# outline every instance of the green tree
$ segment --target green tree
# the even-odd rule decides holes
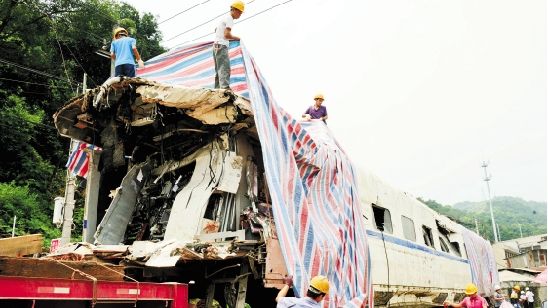
[[[138,49],[146,59],[165,51],[160,45],[161,35],[157,30],[157,22],[152,14],[141,14],[130,5],[108,0],[6,0],[0,2],[0,128],[7,133],[0,135],[0,142],[4,145],[0,149],[0,184],[9,186],[4,191],[5,200],[10,200],[9,193],[18,201],[10,204],[0,201],[0,215],[5,218],[20,210],[22,214],[33,213],[37,218],[21,220],[17,233],[44,231],[47,241],[59,235],[41,224],[50,224],[53,198],[63,194],[66,171],[64,165],[67,160],[69,140],[60,136],[54,126],[53,114],[73,97],[81,86],[82,75],[88,73],[89,87],[98,86],[110,76],[110,60],[97,54],[98,50],[109,51],[112,35],[112,29],[120,25],[127,26],[138,41]],[[21,190],[28,192],[29,198],[22,198]],[[77,206],[76,215],[81,215],[82,209]],[[76,231],[82,230],[77,226]]]

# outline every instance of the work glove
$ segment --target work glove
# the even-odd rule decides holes
[[[139,68],[144,68],[145,66],[144,61],[143,63],[142,59],[141,59],[137,61],[138,63]]]
[[[290,274],[290,276],[285,276],[283,280],[285,282],[283,283],[287,285],[291,288],[293,285],[293,278]]]

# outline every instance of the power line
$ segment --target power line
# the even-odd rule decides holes
[[[158,25],[159,25],[172,19],[196,7],[206,3],[212,0],[206,0],[206,1],[196,4],[188,8],[181,11],[170,17],[158,23]]]
[[[288,3],[293,1],[295,0],[287,0],[289,1],[282,2],[272,6],[264,10],[250,16],[246,18],[236,22],[235,24],[238,24],[248,20],[261,14],[273,9],[274,8]],[[183,45],[190,42],[206,37],[214,33],[215,32],[209,32],[209,33],[184,42],[173,46],[172,48],[176,47],[177,46]],[[252,2],[254,1],[250,1],[250,3]]]
[[[56,86],[43,83],[30,82],[21,80],[6,78],[0,77],[0,80],[4,80],[9,81],[23,83],[35,85],[40,85],[45,86],[51,88],[67,88],[67,86]]]
[[[37,74],[51,78],[53,78],[66,82],[70,84],[74,84],[78,85],[79,83],[64,79],[60,77],[35,69],[28,67],[0,58],[0,63],[3,63],[7,65],[14,66],[14,67],[29,71],[34,73]]]
[[[225,14],[230,12],[230,10],[222,13],[206,21],[180,33],[164,41],[166,41],[166,42],[174,39],[180,36],[198,28],[206,24],[207,24],[216,19],[219,17],[223,16]],[[248,5],[252,3],[257,0],[252,0],[247,3],[247,5]]]

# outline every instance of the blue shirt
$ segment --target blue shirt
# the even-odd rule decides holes
[[[115,59],[115,67],[123,64],[131,64],[135,65],[134,55],[133,52],[133,48],[136,48],[136,39],[129,37],[122,37],[122,38],[112,41],[111,45],[110,52],[115,54],[116,58]]]
[[[298,298],[294,297],[282,297],[278,302],[277,306],[275,307],[280,308],[321,308],[321,305],[313,299],[309,297]]]

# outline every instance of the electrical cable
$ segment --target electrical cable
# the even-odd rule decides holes
[[[170,41],[180,36],[198,28],[204,25],[209,23],[214,20],[230,12],[230,10],[226,11],[224,11],[224,12],[204,22],[182,32],[164,41]],[[247,5],[248,5],[252,3],[257,0],[252,0],[247,3]]]
[[[30,82],[21,80],[6,78],[0,77],[0,80],[4,80],[9,81],[23,83],[35,85],[40,85],[45,86],[51,88],[66,88],[69,86],[58,86],[50,85],[43,83]]]
[[[55,76],[51,74],[39,70],[24,66],[20,64],[16,63],[0,58],[0,63],[3,63],[7,65],[14,66],[14,67],[29,71],[34,73],[37,74],[51,78],[54,78],[68,83],[71,84],[79,85],[79,83],[61,78],[62,77]]]
[[[159,25],[172,19],[196,7],[206,3],[212,0],[206,0],[206,1],[196,4],[188,8],[181,11],[170,17],[158,23],[158,25]]]
[[[268,11],[271,10],[276,7],[287,4],[288,3],[293,1],[295,0],[287,0],[289,1],[282,2],[274,5],[268,8],[250,16],[246,18],[236,22],[235,24],[238,24],[248,20]],[[170,48],[172,48],[189,43],[208,36],[215,33],[216,32],[210,32],[206,34],[205,34],[178,44]],[[252,0],[248,4],[254,1],[256,0]]]
[[[60,52],[62,60],[63,67],[66,75],[67,79],[70,83],[70,78],[68,74],[67,67],[66,69],[66,64],[62,50],[61,46],[58,39],[57,38],[57,34],[55,31],[55,39],[58,45]],[[71,84],[71,88],[74,93],[74,90]]]

